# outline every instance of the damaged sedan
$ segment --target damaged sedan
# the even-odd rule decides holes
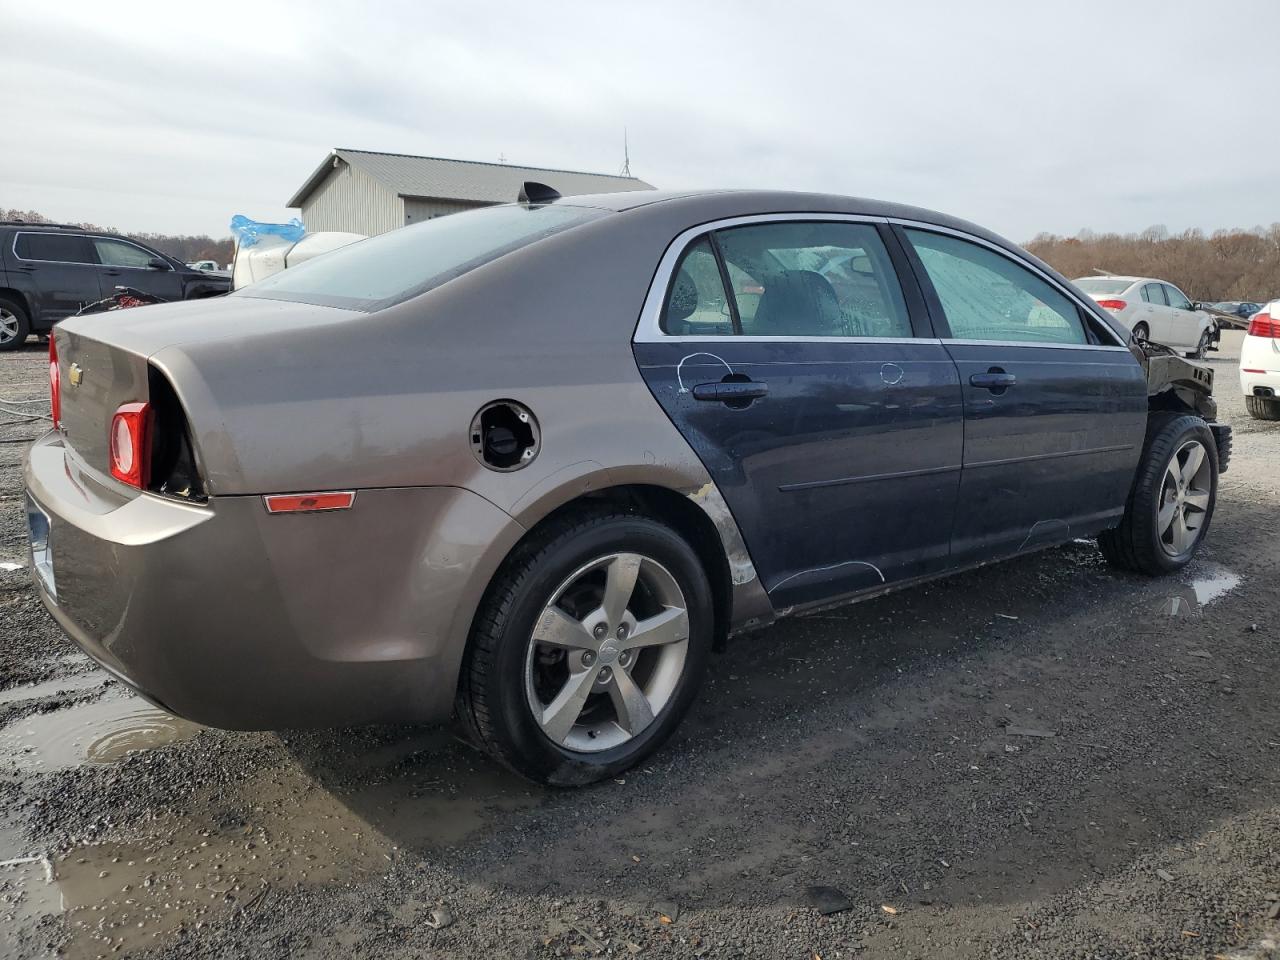
[[[241,730],[461,719],[480,748],[523,775],[546,784],[579,784],[618,774],[659,747],[693,703],[713,649],[730,635],[789,614],[856,600],[1082,537],[1096,538],[1112,565],[1156,575],[1184,567],[1206,537],[1230,450],[1230,428],[1215,422],[1211,371],[1151,344],[1137,344],[1088,296],[1023,250],[973,224],[909,206],[832,196],[770,192],[634,193],[566,198],[529,183],[518,202],[439,218],[351,245],[221,298],[64,321],[49,341],[55,428],[32,446],[25,467],[33,575],[43,602],[64,630],[104,667],[165,709],[205,724]]]

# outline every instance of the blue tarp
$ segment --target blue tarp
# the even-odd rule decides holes
[[[252,220],[242,215],[235,215],[230,222],[230,228],[239,245],[246,247],[255,245],[262,236],[279,236],[292,243],[296,243],[306,232],[301,220],[294,218],[287,223],[265,223]]]

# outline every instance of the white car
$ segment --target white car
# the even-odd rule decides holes
[[[1200,360],[1217,340],[1218,330],[1212,316],[1201,310],[1175,286],[1160,279],[1104,275],[1076,279],[1074,284],[1125,325],[1135,336],[1182,351],[1189,356]]]
[[[1248,412],[1257,420],[1280,420],[1280,299],[1268,304],[1251,318],[1241,349],[1240,376]]]

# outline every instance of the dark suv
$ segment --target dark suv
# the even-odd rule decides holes
[[[230,289],[230,279],[194,270],[136,240],[73,226],[0,221],[0,351],[17,349],[31,333],[46,333],[60,320],[77,313],[81,307],[111,295],[117,286],[128,286],[169,301],[222,295]]]

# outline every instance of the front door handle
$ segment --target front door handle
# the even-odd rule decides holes
[[[723,402],[750,401],[768,396],[768,383],[753,381],[718,382],[697,384],[692,389],[693,399],[703,401],[719,401]]]
[[[989,390],[994,394],[1000,395],[1009,387],[1016,384],[1017,380],[1015,375],[1007,373],[1001,369],[993,367],[988,372],[975,374],[970,377],[969,381],[972,386]]]

